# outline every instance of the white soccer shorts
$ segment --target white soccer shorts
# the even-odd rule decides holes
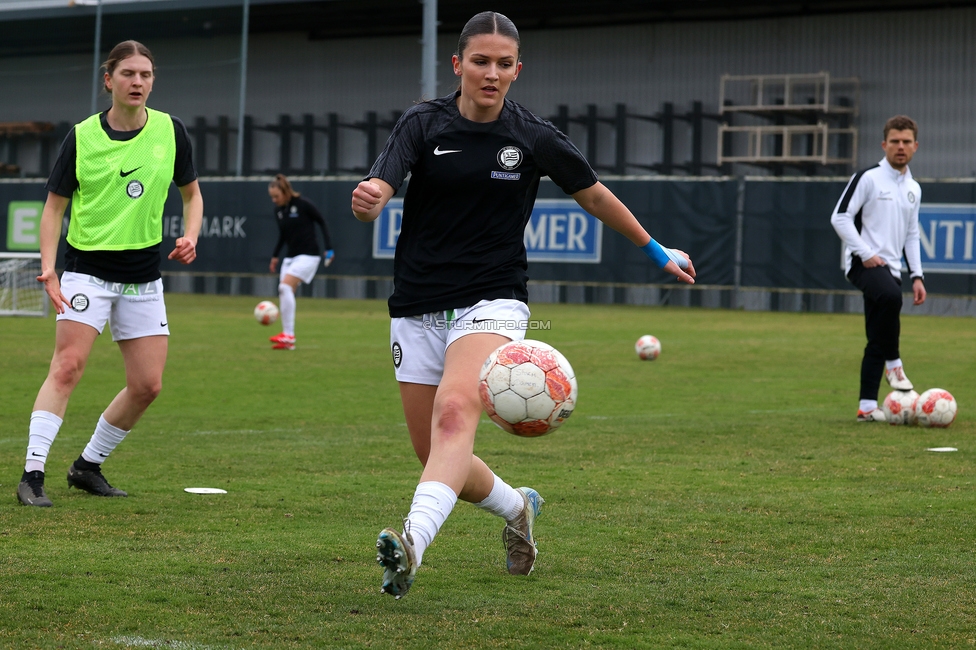
[[[514,341],[524,340],[530,314],[528,306],[521,301],[510,299],[484,300],[471,307],[437,312],[413,317],[393,318],[391,322],[391,348],[397,381],[428,385],[439,385],[443,374],[446,350],[453,342],[468,334],[485,333],[499,334]]]
[[[310,284],[313,280],[316,274],[318,267],[321,262],[321,256],[307,255],[300,255],[293,257],[287,257],[283,259],[280,270],[280,277],[279,281],[283,283],[286,275],[291,275],[300,279],[304,284]]]
[[[159,335],[169,335],[168,322],[163,294],[163,284],[161,279],[146,283],[123,283],[106,281],[90,275],[65,271],[61,278],[61,292],[70,302],[70,308],[66,308],[64,313],[57,315],[57,320],[67,320],[84,323],[94,328],[101,334],[107,321],[114,341],[127,340]]]

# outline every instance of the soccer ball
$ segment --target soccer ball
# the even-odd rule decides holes
[[[655,337],[651,335],[644,335],[639,338],[635,345],[635,349],[640,359],[645,360],[653,360],[657,358],[661,351],[661,345],[659,340]]]
[[[945,428],[952,424],[957,412],[957,405],[955,399],[949,392],[939,388],[934,388],[923,392],[916,402],[915,411],[917,421],[920,426]]]
[[[884,400],[882,407],[886,420],[889,424],[896,425],[902,424],[907,425],[912,425],[916,423],[915,408],[919,395],[914,390],[904,391],[895,390],[889,393]]]
[[[573,369],[561,353],[546,343],[529,339],[521,341],[513,341],[500,346],[486,360],[480,372],[479,395],[490,420],[506,431],[524,437],[538,437],[554,431],[572,414],[577,402],[578,388]]]
[[[273,302],[265,300],[258,303],[254,310],[254,317],[261,325],[269,325],[275,322],[278,318],[279,312],[278,308]]]

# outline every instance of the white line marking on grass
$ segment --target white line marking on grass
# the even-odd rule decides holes
[[[188,432],[188,435],[211,435],[234,434],[262,434],[266,433],[297,432],[301,432],[305,430],[301,428],[276,428],[272,429],[249,429],[227,430],[207,430]]]
[[[191,642],[174,641],[159,639],[147,639],[137,636],[118,636],[109,640],[110,642],[118,645],[134,647],[161,648],[180,650],[214,650],[218,646],[204,645]]]
[[[786,409],[764,410],[750,410],[746,413],[753,414],[767,414],[790,413],[807,412],[816,410],[818,411],[823,409],[813,408],[798,408],[794,409]]]

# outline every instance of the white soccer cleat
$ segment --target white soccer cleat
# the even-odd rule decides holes
[[[899,366],[890,369],[886,369],[885,374],[885,378],[893,390],[907,391],[913,390],[913,384],[907,377],[904,372],[903,366]]]
[[[858,410],[857,417],[857,422],[886,422],[886,418],[884,413],[880,408],[876,408],[868,412]]]

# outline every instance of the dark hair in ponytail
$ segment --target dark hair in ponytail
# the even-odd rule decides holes
[[[461,59],[472,37],[487,34],[499,34],[513,39],[517,46],[517,50],[520,57],[520,40],[517,28],[509,18],[502,14],[490,11],[486,11],[473,16],[465,25],[461,32],[455,54]]]

